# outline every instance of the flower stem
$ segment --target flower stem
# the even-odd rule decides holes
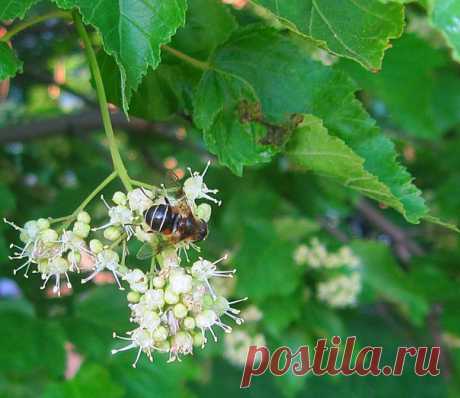
[[[105,132],[108,139],[110,151],[114,168],[127,191],[131,191],[132,189],[131,181],[121,157],[115,139],[109,112],[107,100],[104,88],[101,74],[94,50],[93,49],[91,41],[78,13],[74,11],[74,20],[77,31],[84,44],[86,55],[95,83],[97,96],[100,108],[101,115]]]
[[[212,67],[209,63],[201,61],[198,60],[174,48],[170,47],[166,45],[163,45],[162,48],[174,56],[197,68],[205,71],[211,69],[212,69]]]
[[[111,182],[119,175],[115,170],[110,175],[103,180],[90,194],[74,211],[71,215],[62,219],[68,219],[61,227],[62,230],[65,230],[70,224],[74,220],[75,220],[79,213],[84,210],[89,203]],[[57,221],[56,219],[52,222]]]
[[[7,42],[11,40],[13,36],[22,31],[34,25],[42,22],[49,19],[57,18],[61,18],[70,19],[71,17],[69,13],[64,11],[59,10],[55,10],[46,14],[35,16],[12,27],[4,36],[0,38],[0,41]]]

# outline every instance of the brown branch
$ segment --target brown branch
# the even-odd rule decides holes
[[[414,255],[422,255],[424,252],[422,248],[413,240],[411,238],[406,231],[392,223],[392,222],[385,218],[385,216],[375,208],[366,200],[363,199],[357,203],[357,208],[364,217],[366,219],[372,224],[392,239],[395,251],[399,258],[405,263],[409,262],[410,258]]]
[[[102,128],[102,122],[99,111],[93,110],[88,110],[78,114],[64,115],[46,119],[33,120],[29,122],[19,124],[0,128],[0,144],[43,138],[61,134],[81,134],[97,130]],[[135,133],[148,135],[153,134],[176,145],[180,145],[203,154],[207,153],[204,148],[191,142],[178,139],[174,134],[175,126],[167,123],[152,123],[136,118],[132,118],[129,122],[122,113],[117,111],[111,114],[112,123],[114,128],[130,131]]]

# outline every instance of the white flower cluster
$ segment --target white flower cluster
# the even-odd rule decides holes
[[[152,361],[152,353],[156,351],[169,353],[169,361],[180,359],[180,355],[191,354],[194,346],[205,347],[208,332],[216,342],[215,328],[220,328],[226,333],[230,333],[233,329],[223,321],[223,317],[227,316],[239,324],[243,321],[238,315],[240,311],[234,308],[233,305],[244,300],[229,301],[223,296],[216,295],[212,285],[212,278],[224,277],[231,278],[235,271],[218,271],[216,265],[225,258],[212,262],[201,258],[189,267],[183,267],[179,265],[180,260],[176,253],[170,252],[163,259],[163,267],[153,274],[147,275],[139,269],[130,270],[123,278],[129,283],[131,290],[128,296],[131,312],[131,321],[137,325],[135,329],[127,333],[127,337],[115,336],[121,339],[130,341],[129,345],[112,351],[115,353],[135,348],[138,352],[137,357],[133,365],[135,367],[140,356],[143,351]]]
[[[323,268],[338,268],[346,265],[349,268],[357,268],[360,263],[359,258],[356,257],[348,246],[342,246],[337,252],[333,253],[328,252],[326,248],[317,238],[312,238],[309,246],[304,244],[298,246],[294,253],[294,260],[297,265],[306,265],[314,269]]]
[[[69,273],[74,272],[80,272],[79,264],[80,264],[83,256],[91,255],[84,240],[88,236],[90,229],[89,223],[91,219],[88,213],[84,212],[80,212],[77,216],[72,230],[57,230],[52,228],[50,220],[42,218],[26,222],[24,226],[20,227],[13,223],[7,220],[3,220],[20,232],[20,239],[23,244],[22,246],[12,244],[10,247],[15,250],[14,255],[9,257],[12,260],[20,260],[25,261],[18,268],[14,269],[14,274],[25,267],[25,272],[24,276],[27,278],[31,266],[34,267],[33,273],[39,273],[44,282],[41,288],[44,289],[48,281],[52,278],[56,281],[53,289],[54,293],[60,295],[61,280],[64,276],[68,287],[71,287]]]
[[[44,281],[43,289],[50,278],[54,278],[54,293],[60,296],[62,279],[71,287],[69,273],[91,271],[80,282],[84,283],[93,280],[101,271],[110,272],[121,290],[123,282],[129,286],[128,300],[131,311],[131,321],[137,326],[120,339],[129,340],[129,345],[112,353],[134,348],[138,350],[134,367],[143,351],[151,359],[154,351],[168,352],[170,361],[191,353],[194,346],[204,346],[209,335],[217,341],[215,329],[219,328],[229,334],[233,329],[223,319],[225,315],[240,325],[242,321],[233,305],[244,300],[229,301],[213,285],[216,280],[232,278],[236,270],[218,270],[218,264],[228,256],[213,262],[200,258],[192,264],[181,265],[181,253],[185,252],[188,262],[187,249],[191,246],[199,250],[190,239],[181,239],[175,243],[171,241],[159,250],[154,244],[155,238],[162,233],[152,230],[144,220],[145,211],[159,204],[173,206],[180,200],[185,200],[192,216],[207,224],[211,214],[211,207],[206,203],[196,203],[203,199],[220,204],[212,195],[218,191],[209,189],[204,182],[204,176],[209,166],[209,162],[203,173],[190,172],[190,177],[185,180],[182,190],[185,197],[179,199],[172,195],[163,187],[154,192],[143,188],[136,188],[126,194],[120,191],[114,193],[111,205],[102,198],[107,210],[109,220],[102,226],[91,228],[91,216],[85,211],[58,220],[44,219],[29,221],[22,227],[5,220],[9,224],[19,231],[23,246],[12,245],[16,251],[11,258],[25,261],[15,272],[25,267],[27,278],[30,267],[34,267],[33,272],[40,273]],[[152,266],[149,272],[127,266],[128,244],[131,237],[139,240],[152,249]],[[89,236],[91,232],[98,234],[93,240]]]
[[[357,299],[362,287],[361,275],[357,272],[353,272],[348,275],[341,275],[333,277],[323,282],[319,282],[317,286],[317,298],[332,307],[339,308],[357,305]]]
[[[321,279],[316,286],[316,298],[334,308],[341,308],[356,305],[362,286],[361,270],[359,258],[355,256],[348,246],[343,246],[337,251],[332,253],[328,252],[326,248],[316,237],[310,241],[310,245],[303,245],[298,246],[293,255],[294,261],[297,265],[305,265],[312,269],[321,273]]]

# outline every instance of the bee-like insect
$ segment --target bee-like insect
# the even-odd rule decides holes
[[[151,230],[160,233],[166,237],[171,244],[175,244],[184,241],[191,242],[195,242],[204,240],[208,233],[208,226],[206,222],[195,217],[186,199],[179,199],[173,206],[166,197],[165,204],[158,204],[154,205],[144,212],[144,220]]]

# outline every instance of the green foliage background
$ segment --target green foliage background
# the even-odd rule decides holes
[[[143,360],[135,371],[130,353],[111,357],[112,331],[129,330],[127,300],[114,286],[82,286],[74,280],[74,294],[61,298],[47,298],[36,275],[13,277],[8,245],[18,237],[6,225],[0,224],[0,397],[187,397],[236,396],[313,397],[322,396],[385,397],[391,394],[412,397],[460,397],[459,236],[454,230],[460,219],[460,2],[453,0],[398,1],[358,0],[255,0],[239,11],[216,0],[152,0],[124,2],[77,0],[0,0],[0,20],[9,33],[24,20],[52,12],[54,17],[31,27],[0,43],[0,215],[21,223],[36,217],[58,217],[68,214],[112,171],[106,140],[97,116],[93,84],[79,41],[71,22],[55,9],[78,10],[91,30],[109,101],[118,107],[113,117],[120,148],[131,176],[157,185],[163,179],[165,160],[174,157],[178,168],[201,169],[208,157],[217,160],[209,172],[209,186],[219,188],[223,206],[215,209],[204,250],[215,258],[228,249],[238,273],[235,296],[247,296],[264,314],[255,328],[266,337],[269,346],[311,344],[320,337],[357,335],[359,345],[383,345],[390,362],[396,346],[442,344],[441,376],[418,378],[407,369],[403,377],[256,377],[250,390],[239,391],[241,369],[224,360],[222,343],[213,344],[178,363],[168,364],[160,354],[153,365]],[[363,288],[357,308],[333,310],[304,293],[312,284],[311,276],[293,263],[294,248],[316,236],[332,250],[348,243],[363,264]],[[65,380],[68,341],[83,358],[83,364],[73,379]],[[109,194],[122,186],[113,184],[105,193]],[[99,202],[91,206],[97,215]],[[131,115],[129,124],[122,112]]]

